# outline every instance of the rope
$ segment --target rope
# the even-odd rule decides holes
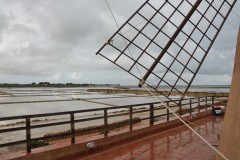
[[[110,11],[113,18],[118,29],[120,29],[120,26],[118,24],[116,19],[110,6],[108,2],[108,0],[105,0],[106,3]],[[129,46],[127,49],[132,59],[134,59],[130,49]],[[138,66],[137,64],[136,67],[141,77],[142,77],[142,75]],[[123,37],[123,40],[126,46],[128,45],[125,39]],[[121,31],[120,32],[119,30],[120,34],[122,34]]]
[[[153,96],[160,101],[161,105],[162,104],[174,115],[186,126],[193,132],[202,140],[211,148],[223,158],[223,159],[228,160],[222,153],[215,148],[206,140],[198,133],[190,126],[177,114],[166,104],[157,96],[143,84],[142,84],[147,91]]]
[[[111,14],[112,18],[113,18],[116,25],[118,29],[120,28],[115,17],[111,8],[108,2],[108,0],[105,0],[106,3]]]
[[[236,32],[238,32],[238,28],[237,30],[232,23],[227,19],[226,20]],[[225,6],[228,7],[223,1],[219,0],[217,0],[221,3],[224,3]],[[240,17],[238,14],[233,11],[233,8],[232,11],[236,16]],[[214,3],[216,2],[212,2]],[[216,5],[217,4],[215,4],[215,5]]]
[[[164,105],[165,107],[166,108],[174,115],[186,126],[194,133],[204,142],[212,149],[222,157],[223,159],[228,160],[222,153],[215,148],[205,139],[198,133],[189,125],[185,122],[183,118],[182,118],[175,112],[165,103],[156,95],[149,89],[145,86],[145,82],[140,81],[141,85],[144,86],[145,89],[154,97],[160,101],[160,103]],[[109,9],[118,29],[120,28],[115,17],[111,8],[107,0],[105,0],[106,3]],[[137,69],[141,77],[142,77],[142,75],[138,67],[138,64],[136,64]],[[132,54],[130,50],[129,51],[129,47],[128,50],[131,56],[132,56]],[[126,40],[123,38],[126,45],[127,46]]]
[[[232,13],[233,13],[238,17],[240,18],[240,14],[239,14],[233,10],[232,9]],[[220,0],[217,0],[221,3],[224,3],[225,6],[228,7],[227,4]]]
[[[125,34],[129,32],[135,28],[131,28],[126,31],[122,33]],[[143,23],[144,22],[146,21],[144,20],[135,25],[136,27]],[[120,38],[122,36],[117,36],[112,39],[113,40]]]
[[[230,50],[230,48],[227,43],[225,39],[224,40],[223,36],[221,32],[219,32],[220,36],[224,43],[224,44],[227,48],[227,50],[228,54],[229,54],[234,57],[234,54],[228,50]],[[229,23],[234,30],[238,32],[230,21],[227,19],[227,23],[228,21]],[[211,17],[212,19],[213,17],[213,16],[210,10],[209,13]],[[218,0],[220,3],[224,3],[225,7],[227,5],[222,1]],[[216,5],[216,4],[214,1],[213,3]],[[205,2],[205,6],[208,6],[206,4]],[[232,11],[234,14],[233,10]]]

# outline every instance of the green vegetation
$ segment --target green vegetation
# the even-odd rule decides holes
[[[107,131],[105,131],[105,126],[103,125],[96,125],[98,126],[93,126],[82,128],[80,128],[76,129],[77,135],[85,135],[93,133],[98,133],[103,134]],[[49,133],[45,135],[44,136],[44,141],[52,141],[64,139],[66,138],[70,138],[72,136],[70,135],[71,131],[69,130],[65,131],[56,133]],[[108,125],[108,130],[110,131],[116,129],[118,129],[122,127],[128,126],[130,123],[130,121],[128,120],[123,120],[121,121],[112,123]],[[132,124],[136,124],[141,122],[141,119],[137,117],[136,117],[132,119]],[[56,136],[53,138],[51,137]]]
[[[85,83],[81,84],[69,83],[63,84],[65,83],[55,83],[45,82],[41,82],[37,83],[33,82],[33,83],[26,84],[22,84],[14,83],[13,84],[9,83],[4,83],[0,84],[0,88],[8,88],[15,87],[19,88],[28,87],[83,87],[100,86],[109,86],[113,87],[120,86],[119,84],[91,84]]]
[[[45,146],[50,145],[48,142],[42,141],[32,141],[31,144],[31,149],[32,149]]]

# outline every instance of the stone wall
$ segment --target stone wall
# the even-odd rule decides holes
[[[225,116],[223,126],[220,137],[220,143],[219,150],[230,160],[239,160],[240,158],[240,123],[239,125],[240,119],[240,32],[239,32],[236,51],[234,68],[231,87]],[[223,159],[218,156],[217,157],[218,160],[222,160]]]

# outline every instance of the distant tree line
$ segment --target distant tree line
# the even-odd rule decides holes
[[[92,84],[84,83],[80,84],[74,83],[55,83],[45,82],[41,82],[37,83],[33,82],[33,83],[26,84],[12,83],[2,83],[1,82],[0,87],[4,88],[17,87],[84,87],[101,86],[121,86],[118,84]]]

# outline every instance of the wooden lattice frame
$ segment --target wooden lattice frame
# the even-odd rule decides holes
[[[145,83],[153,89],[163,94],[162,95],[171,100],[173,99],[171,95],[175,92],[183,99],[194,79],[226,20],[237,0],[164,0],[147,0],[113,35],[100,49],[97,53],[108,60],[121,68],[139,80],[139,88]],[[167,86],[171,88],[168,92],[162,92],[161,87],[163,86]]]

